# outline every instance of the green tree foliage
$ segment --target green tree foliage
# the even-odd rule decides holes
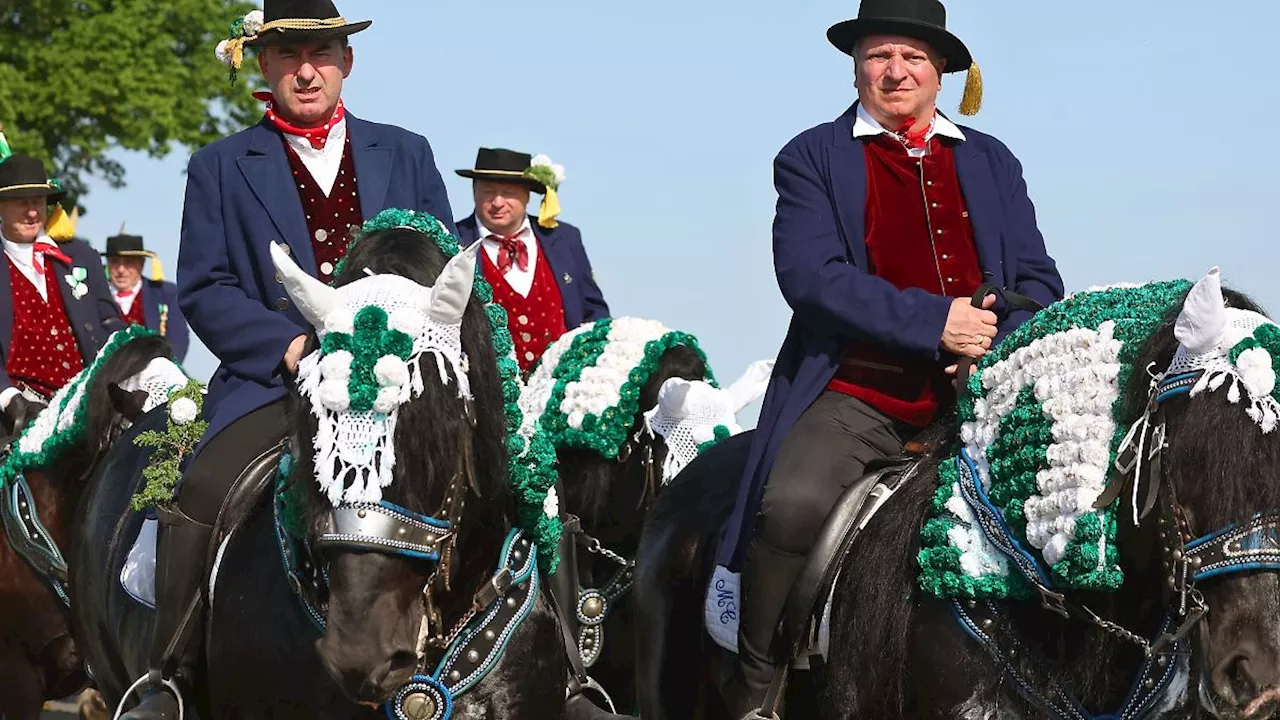
[[[102,177],[113,187],[124,185],[125,169],[106,154],[117,147],[161,157],[180,146],[193,150],[256,121],[262,108],[249,94],[259,71],[249,55],[234,87],[229,83],[227,67],[214,58],[214,49],[233,21],[256,6],[235,0],[0,0],[0,121],[14,151],[42,159],[73,197],[82,196],[88,176]]]

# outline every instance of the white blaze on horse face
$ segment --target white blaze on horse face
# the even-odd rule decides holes
[[[283,249],[281,245],[273,242],[270,246],[271,257],[281,277],[285,290],[306,320],[314,327],[318,329],[324,328],[326,319],[332,310],[341,305],[341,299],[337,289],[329,286],[304,272]]]
[[[423,293],[422,311],[436,321],[448,325],[460,325],[468,302],[471,296],[475,277],[477,253],[481,243],[477,242],[462,250],[449,261],[439,275],[433,287]]]
[[[1226,314],[1220,279],[1219,269],[1215,266],[1189,292],[1175,326],[1175,336],[1181,345],[1192,355],[1201,355],[1219,347],[1222,342],[1226,324]]]

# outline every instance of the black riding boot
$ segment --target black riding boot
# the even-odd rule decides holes
[[[213,528],[197,522],[175,508],[158,508],[159,522],[157,538],[156,597],[156,621],[152,642],[150,680],[151,686],[138,706],[122,716],[122,720],[175,720],[178,716],[178,699],[162,684],[162,680],[176,682],[188,698],[193,689],[194,669],[200,653],[202,637],[200,618],[203,606],[201,592],[206,557]]]
[[[741,617],[738,640],[738,672],[731,682],[726,699],[733,718],[754,717],[764,699],[776,671],[770,648],[792,587],[806,563],[806,556],[782,552],[757,539],[750,547],[741,577]]]

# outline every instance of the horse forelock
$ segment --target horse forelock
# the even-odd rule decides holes
[[[396,461],[393,483],[383,490],[383,499],[419,513],[432,514],[439,510],[464,448],[471,448],[476,483],[482,499],[471,499],[465,512],[465,524],[478,523],[499,532],[507,524],[510,493],[507,481],[506,421],[501,385],[488,319],[481,304],[473,299],[467,306],[462,323],[462,345],[468,359],[471,402],[458,397],[458,384],[450,371],[448,385],[442,383],[434,367],[423,367],[424,392],[398,407],[394,442]],[[400,275],[425,286],[433,285],[448,259],[441,250],[420,234],[407,228],[373,234],[353,245],[335,285],[342,286],[365,276],[367,272]],[[299,473],[312,473],[313,440],[318,422],[307,403],[295,391],[295,447],[300,448]],[[312,482],[312,518],[330,506]],[[434,357],[425,353],[417,362],[435,365]],[[307,350],[316,347],[313,331]]]

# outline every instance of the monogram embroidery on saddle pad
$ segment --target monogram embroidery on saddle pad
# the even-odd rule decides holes
[[[118,350],[138,338],[156,335],[153,331],[141,326],[132,326],[113,334],[91,363],[75,376],[52,397],[47,406],[25,429],[0,469],[0,487],[29,468],[51,465],[60,458],[61,454],[81,441],[89,416],[88,392],[101,370]],[[167,402],[170,391],[186,386],[188,378],[179,366],[167,359],[154,359],[144,370],[119,385],[126,391],[144,391],[148,394],[142,410],[147,411]]]
[[[528,438],[540,429],[546,432],[555,448],[588,448],[607,459],[617,458],[639,411],[640,391],[657,369],[663,354],[672,347],[683,345],[695,351],[708,369],[704,380],[715,387],[715,380],[703,352],[692,335],[669,329],[657,321],[628,317],[597,320],[574,329],[549,346],[528,381],[519,401],[523,417],[520,434]]]
[[[919,584],[925,592],[944,598],[1028,598],[1033,593],[1019,568],[1030,568],[1044,585],[1060,590],[1114,591],[1123,582],[1116,545],[1116,512],[1123,508],[1124,498],[1100,510],[1092,507],[1105,488],[1118,451],[1129,429],[1122,419],[1122,401],[1133,382],[1148,383],[1144,369],[1133,365],[1136,356],[1171,308],[1181,304],[1192,284],[1174,281],[1104,288],[1073,295],[1044,310],[1016,330],[980,363],[959,406],[961,426],[958,455],[940,466],[938,489],[921,535]]]

